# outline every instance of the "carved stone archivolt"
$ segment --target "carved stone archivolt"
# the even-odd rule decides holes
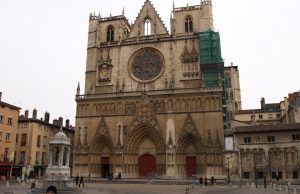
[[[159,77],[162,73],[164,69],[164,59],[161,53],[157,50],[156,49],[147,47],[148,48],[143,48],[134,53],[132,57],[131,58],[129,66],[129,72],[132,77],[136,80],[142,82],[149,82],[153,81]]]

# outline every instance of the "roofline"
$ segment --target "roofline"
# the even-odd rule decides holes
[[[22,108],[12,105],[2,101],[0,101],[0,105],[8,106],[9,107],[17,110],[21,110]]]

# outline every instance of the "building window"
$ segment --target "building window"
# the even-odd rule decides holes
[[[272,119],[273,117],[273,115],[272,114],[268,114],[268,119]]]
[[[276,118],[280,118],[282,116],[280,114],[276,114]]]
[[[107,30],[107,42],[110,42],[114,41],[114,30],[113,26],[109,26]]]
[[[249,137],[244,137],[244,143],[251,143],[251,138]]]
[[[275,142],[275,136],[268,136],[267,139],[268,137],[268,142]]]
[[[255,114],[251,115],[251,120],[255,119],[255,115],[253,115]]]
[[[259,117],[259,119],[263,119],[263,115],[260,114]]]
[[[9,156],[8,158],[9,154],[9,148],[5,148],[4,153],[3,160],[5,161],[9,161]]]
[[[40,147],[41,141],[41,135],[38,135],[37,138],[37,147]]]
[[[259,143],[260,141],[260,137],[258,136],[256,136],[256,143]]]
[[[6,133],[6,139],[4,140],[9,141],[10,141],[11,135],[11,133]]]
[[[0,115],[0,123],[3,123],[3,117],[4,116]]]
[[[187,16],[185,22],[185,32],[193,32],[193,25],[192,18],[189,16]]]
[[[36,152],[36,158],[35,163],[38,164],[39,164],[39,152]]]
[[[243,172],[243,178],[245,179],[249,179],[250,177],[250,173],[248,172]]]
[[[12,117],[8,117],[8,124],[11,125],[13,124],[13,118]]]
[[[21,146],[26,146],[27,136],[27,134],[22,134],[21,139]]]
[[[298,179],[298,172],[297,171],[293,171],[293,179]]]
[[[45,164],[46,162],[46,153],[44,151],[42,154],[42,164]]]
[[[25,152],[23,151],[20,152],[20,157],[19,164],[24,164],[25,160]]]
[[[47,145],[47,136],[44,136],[43,141],[43,147],[46,147]]]
[[[148,16],[146,19],[145,17],[144,28],[144,35],[147,36],[151,35],[151,20]]]
[[[18,144],[18,134],[16,134],[16,144]]]
[[[293,141],[300,140],[300,134],[294,134],[293,133],[292,138]]]
[[[0,141],[2,141],[2,132],[0,128]]]

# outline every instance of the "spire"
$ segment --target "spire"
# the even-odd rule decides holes
[[[62,124],[63,125],[62,123],[60,127],[60,132],[63,132]]]
[[[173,1],[173,13],[175,10],[175,4],[174,0]]]
[[[98,13],[98,17],[100,20],[101,17],[100,10]]]
[[[124,6],[123,5],[122,15],[125,16]]]
[[[80,82],[78,82],[77,91],[76,95],[80,95]]]

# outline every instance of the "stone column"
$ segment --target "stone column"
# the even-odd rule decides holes
[[[69,166],[70,152],[70,147],[68,147],[67,150],[67,155],[66,162],[66,166],[70,167]]]
[[[52,166],[53,164],[53,151],[52,146],[50,146],[49,151],[50,151],[49,156],[49,166]]]
[[[59,166],[63,166],[63,157],[64,147],[62,146],[60,146],[59,151],[58,165]]]

